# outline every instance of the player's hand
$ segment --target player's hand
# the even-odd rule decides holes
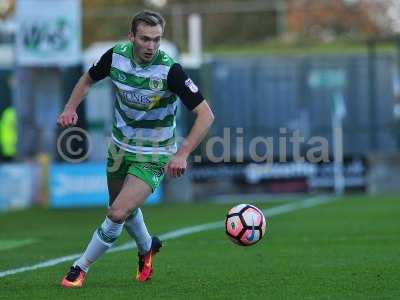
[[[187,158],[182,156],[177,155],[172,159],[170,160],[168,164],[165,168],[166,173],[170,176],[174,177],[174,178],[182,176],[186,170],[187,166]]]
[[[57,123],[61,125],[63,127],[73,126],[77,124],[78,118],[78,116],[75,110],[69,109],[66,108],[57,119]]]

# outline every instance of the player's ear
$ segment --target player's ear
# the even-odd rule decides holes
[[[132,31],[129,31],[128,36],[128,38],[133,44],[134,40],[134,35]]]

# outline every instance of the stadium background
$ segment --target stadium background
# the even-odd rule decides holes
[[[309,248],[302,244],[307,239],[312,239],[316,254],[319,244],[343,251],[343,256],[309,278],[316,290],[311,294],[318,298],[319,275],[323,279],[332,269],[340,271],[340,261],[348,264],[343,281],[333,283],[331,297],[350,298],[366,295],[362,288],[367,285],[372,298],[395,298],[398,293],[394,271],[400,264],[392,250],[399,245],[398,199],[400,188],[400,8],[399,1],[349,0],[320,1],[308,0],[266,1],[258,0],[240,1],[118,0],[18,1],[0,1],[0,255],[0,286],[4,282],[6,296],[12,297],[12,287],[18,288],[18,274],[2,279],[5,271],[81,251],[87,238],[85,230],[76,238],[62,229],[65,225],[72,226],[67,219],[87,216],[87,221],[79,221],[88,234],[107,203],[104,162],[112,118],[112,89],[109,81],[96,84],[80,107],[78,127],[85,131],[67,133],[56,126],[56,118],[79,76],[117,41],[125,39],[133,12],[146,8],[158,10],[167,18],[164,48],[179,60],[209,101],[217,118],[207,138],[192,156],[189,169],[184,177],[176,180],[167,177],[162,187],[147,201],[150,226],[160,232],[222,219],[227,208],[237,203],[252,202],[266,209],[286,203],[295,204],[316,196],[341,201],[294,216],[304,236],[297,244],[291,219],[277,220],[265,244],[247,252],[228,247],[227,259],[239,260],[246,256],[254,262],[237,268],[246,274],[271,272],[279,284],[272,290],[256,282],[261,291],[282,298],[278,254],[285,246],[284,236],[295,239],[288,247],[304,248],[300,255],[306,265]],[[351,262],[360,252],[369,257],[364,267],[356,266],[355,273],[368,275],[343,289],[349,293],[333,292],[334,286],[351,281]],[[215,232],[208,236],[203,232],[199,239],[206,240],[214,251],[226,251],[229,242]],[[184,137],[193,121],[190,113],[180,108],[177,134]],[[327,154],[327,160],[312,161],[307,154],[313,149],[315,138],[323,139],[329,146],[313,154]],[[295,289],[304,285],[301,273],[294,275],[286,298],[296,298]],[[201,280],[211,270],[204,270],[193,277],[193,291],[203,286]],[[20,225],[21,218],[28,222],[40,221],[32,232]],[[76,242],[75,246],[48,236],[59,236],[59,231]],[[59,139],[72,136],[72,154]],[[289,141],[296,131],[303,139],[298,147]],[[385,251],[388,260],[375,259],[374,251]],[[58,275],[53,269],[40,274],[45,278]],[[197,256],[202,256],[207,265],[206,250],[194,250]],[[179,288],[166,286],[172,290],[171,297],[179,298]],[[290,265],[294,253],[287,253],[284,264]],[[357,246],[346,256],[341,247]],[[221,276],[233,272],[220,264]],[[308,223],[311,216],[320,227],[320,231]],[[347,228],[332,215],[346,219]],[[376,273],[386,278],[384,284],[375,278]],[[50,247],[47,240],[59,243],[59,248]],[[23,259],[14,253],[17,248],[25,255]],[[60,47],[63,38],[69,43],[65,48]],[[216,288],[230,283],[217,281]],[[304,287],[297,296],[308,295]],[[378,227],[368,227],[373,219]],[[257,257],[265,267],[257,267]],[[282,268],[285,275],[292,269]],[[175,224],[162,211],[169,213]],[[228,292],[220,298],[232,297]],[[326,234],[326,240],[321,242],[320,237]]]

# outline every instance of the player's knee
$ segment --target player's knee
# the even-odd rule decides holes
[[[115,208],[111,206],[108,211],[108,216],[113,222],[118,223],[123,223],[129,215],[130,213],[128,210],[119,208]]]

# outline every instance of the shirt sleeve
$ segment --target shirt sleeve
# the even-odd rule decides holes
[[[204,100],[204,98],[198,88],[195,84],[187,75],[182,68],[180,64],[176,63],[170,68],[167,78],[168,87],[170,91],[176,94],[190,111],[192,110]]]
[[[100,60],[90,68],[88,72],[90,77],[93,81],[98,81],[103,79],[109,76],[111,67],[112,60],[113,48],[111,48],[101,56]]]

